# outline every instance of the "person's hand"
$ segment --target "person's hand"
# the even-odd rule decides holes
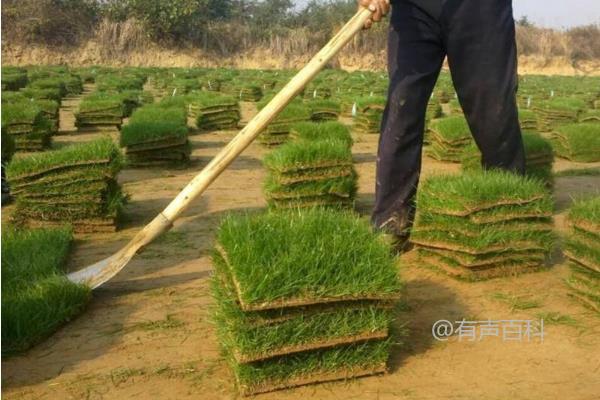
[[[359,7],[367,8],[373,12],[370,19],[364,24],[364,29],[368,29],[372,26],[374,22],[378,22],[389,12],[390,6],[390,0],[358,0]]]

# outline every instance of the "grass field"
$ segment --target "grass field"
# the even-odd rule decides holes
[[[293,71],[212,69],[108,68],[28,68],[9,70],[2,101],[55,102],[60,105],[58,133],[52,135],[51,151],[35,152],[17,150],[7,168],[15,202],[3,205],[3,396],[9,399],[45,398],[233,398],[240,387],[255,391],[303,384],[307,373],[328,380],[340,377],[341,381],[260,395],[263,399],[338,398],[422,399],[437,398],[595,398],[599,319],[593,305],[596,276],[582,265],[595,258],[596,210],[576,206],[600,192],[599,163],[592,158],[562,159],[556,146],[556,135],[565,131],[580,154],[593,154],[595,136],[581,140],[572,125],[599,123],[593,119],[597,82],[593,78],[528,77],[520,84],[519,101],[529,131],[536,135],[529,148],[545,155],[532,158],[552,173],[553,187],[530,177],[519,183],[512,177],[486,179],[454,180],[461,173],[460,156],[469,143],[460,136],[455,149],[446,145],[453,162],[439,161],[424,151],[420,210],[433,210],[417,217],[428,225],[420,237],[454,249],[430,248],[424,264],[416,250],[394,259],[385,238],[371,243],[374,234],[326,211],[314,216],[309,228],[292,234],[295,210],[287,211],[289,218],[259,220],[269,204],[263,189],[270,173],[278,177],[276,192],[311,178],[353,177],[354,207],[346,212],[365,226],[373,205],[378,136],[361,129],[355,118],[370,100],[374,111],[361,121],[374,131],[382,106],[370,97],[384,97],[387,80],[381,73],[326,71],[292,103],[289,120],[273,125],[273,138],[283,131],[286,143],[276,148],[252,144],[165,235],[147,247],[118,276],[90,298],[88,290],[67,285],[63,272],[79,269],[114,253],[150,221],[265,103],[293,75]],[[19,203],[42,216],[35,221],[45,226],[48,214],[72,209],[65,201],[98,189],[108,174],[129,197],[116,232],[75,232],[66,261],[55,261],[64,241],[42,254],[10,243],[11,234],[25,234],[11,222]],[[212,276],[219,266],[212,253],[216,240],[227,241],[229,262],[237,263],[245,298],[251,304],[296,296],[371,293],[385,294],[395,285],[390,274],[380,274],[382,266],[391,264],[401,274],[405,303],[399,308],[373,307],[367,299],[344,311],[323,304],[316,313],[264,311],[241,315],[236,302],[224,301],[227,325],[215,320]],[[504,342],[498,337],[468,342],[454,336],[443,342],[431,338],[434,322],[489,319],[545,321],[544,343],[533,337],[530,343]],[[146,143],[162,137],[183,138],[186,129],[190,162],[182,166],[123,165],[125,151],[116,144]],[[369,332],[376,336],[392,319],[390,331],[408,331],[403,341],[367,341],[359,349],[342,343],[283,360],[274,354]],[[448,73],[442,73],[431,102],[429,128],[461,116]],[[486,271],[490,265],[517,272],[542,264],[539,272],[477,281],[449,279],[458,270]],[[271,359],[243,364],[221,352],[216,335],[225,328],[236,333],[233,341],[248,359],[271,354]],[[112,168],[92,164],[81,171],[45,171],[61,164],[102,161],[96,146],[105,146]],[[42,283],[12,291],[4,289],[5,282],[31,281],[38,268],[54,271]],[[29,263],[11,279],[4,246]],[[337,103],[341,108],[337,121],[309,122],[316,109],[330,116]],[[162,125],[162,109],[178,108],[175,125]],[[82,111],[95,126],[76,126],[76,114]],[[354,381],[346,378],[388,370],[386,374]],[[331,223],[353,230],[351,234],[339,235]],[[550,89],[568,100],[551,102]],[[327,278],[328,290],[309,284]],[[548,166],[548,142],[557,158]],[[241,245],[242,238],[257,240],[258,246]],[[374,256],[369,265],[359,261],[365,253]],[[6,329],[10,317],[23,322]],[[94,202],[86,202],[83,211],[95,210]],[[432,176],[443,176],[431,185],[424,184]],[[280,325],[274,330],[265,327],[275,319]],[[335,268],[342,263],[354,266],[340,271]],[[146,113],[143,124],[135,118]],[[331,234],[336,240],[319,239]],[[42,205],[39,196],[50,199]]]

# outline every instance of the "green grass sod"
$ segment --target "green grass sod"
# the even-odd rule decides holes
[[[141,119],[135,122],[132,122],[124,126],[121,130],[120,144],[124,147],[151,141],[156,141],[162,139],[178,139],[187,138],[188,130],[186,125],[176,121],[171,122],[167,119],[160,121],[147,121]]]
[[[344,124],[337,122],[331,121],[329,122],[318,123],[310,122],[303,122],[292,125],[290,130],[290,134],[293,139],[312,141],[319,140],[338,140],[343,142],[350,146],[354,143],[349,129]]]
[[[55,78],[49,77],[51,78],[38,79],[30,82],[29,87],[36,89],[51,89],[58,90],[62,99],[67,93],[65,84],[62,78],[58,77],[53,77]]]
[[[122,161],[122,157],[119,149],[108,136],[83,144],[68,146],[62,149],[28,156],[13,160],[9,165],[7,169],[7,178],[10,180],[20,181],[30,177],[39,176],[51,171],[86,164],[110,164],[114,167],[118,167]]]
[[[533,203],[539,202],[544,211],[548,206],[548,194],[542,182],[533,178],[523,177],[507,172],[495,170],[486,171],[468,172],[457,175],[439,175],[430,177],[421,186],[417,196],[417,204],[420,209],[436,213],[461,216],[466,216],[477,212],[502,206],[521,206]]]
[[[544,233],[553,230],[553,225],[550,217],[529,218],[522,218],[494,223],[477,224],[464,217],[432,213],[420,209],[416,216],[414,225],[421,231],[427,231],[431,230],[438,231],[442,231],[467,237],[478,237],[483,227],[485,228],[500,230],[504,232],[512,232],[527,231]]]
[[[357,191],[357,175],[354,174],[346,177],[333,178],[326,180],[308,181],[292,184],[280,184],[277,179],[271,176],[265,181],[264,190],[268,199],[282,199],[297,198],[324,195],[330,194],[344,198],[354,198]]]
[[[470,129],[465,118],[462,116],[453,116],[451,117],[441,118],[431,122],[430,129],[443,140],[448,143],[461,142],[465,141],[471,138]]]
[[[324,141],[306,142],[291,142],[268,154],[263,161],[264,165],[270,170],[279,173],[293,172],[305,169],[314,169],[320,167],[330,167],[352,165],[352,156],[351,149],[344,142],[338,141]]]
[[[600,247],[597,242],[582,240],[573,234],[565,240],[564,251],[566,257],[583,265],[590,269],[600,272]]]
[[[239,389],[242,395],[250,395],[315,383],[347,379],[386,372],[386,365],[392,344],[390,339],[380,341],[369,341],[356,345],[341,346],[319,351],[302,353],[248,364],[239,364],[229,357],[231,366]]]
[[[13,104],[4,104],[2,107],[2,125],[9,129],[13,125],[25,124],[32,126],[40,122],[43,116],[42,110],[38,105],[33,102],[20,102]]]
[[[564,125],[557,128],[552,136],[552,144],[557,155],[560,157],[579,162],[595,162],[600,161],[600,124],[587,122],[589,123],[581,123]]]
[[[569,210],[568,219],[569,222],[578,228],[593,234],[600,235],[600,196],[595,196],[588,199],[582,199],[575,202]]]
[[[532,132],[523,132],[523,140],[526,158],[526,175],[537,178],[549,184],[553,183],[553,177],[552,168],[554,161],[554,156],[551,143],[540,135]],[[464,149],[460,158],[462,169],[466,171],[482,170],[481,159],[481,154],[475,143],[473,142]]]
[[[416,226],[411,232],[411,241],[416,244],[450,250],[460,251],[475,255],[479,254],[496,253],[506,251],[524,250],[529,249],[549,252],[552,248],[555,241],[553,232],[525,231],[507,231],[499,230],[495,227],[489,228],[483,225],[479,237],[462,236],[457,234],[449,235],[447,231],[421,230]]]
[[[187,123],[187,119],[186,112],[184,107],[168,106],[161,104],[150,104],[152,105],[147,105],[136,110],[132,115],[129,122],[133,124],[140,122],[151,123],[170,122],[185,127]]]
[[[571,273],[566,282],[567,286],[571,289],[569,295],[590,309],[600,314],[600,272],[588,269],[575,262],[571,262],[570,265]]]
[[[419,258],[419,264],[428,268],[442,272],[453,278],[470,282],[509,276],[515,276],[529,272],[534,272],[540,269],[542,265],[538,260],[514,260],[504,261],[493,266],[487,266],[487,268],[481,269],[467,268],[463,267],[452,258],[445,257],[422,248],[418,248]]]
[[[388,328],[393,319],[392,310],[388,308],[379,308],[376,304],[334,308],[312,311],[299,312],[289,315],[289,318],[265,324],[252,324],[256,320],[242,311],[238,304],[235,290],[231,284],[223,285],[222,276],[227,272],[219,272],[220,277],[213,277],[212,290],[217,305],[214,318],[219,334],[220,340],[226,342],[226,347],[232,349],[237,362],[246,363],[277,356],[371,339],[385,339],[388,335]],[[217,269],[225,271],[228,267],[217,253],[213,258],[213,264],[222,263]]]
[[[398,296],[400,286],[393,258],[387,245],[379,234],[373,233],[369,225],[352,214],[319,209],[313,209],[305,211],[270,212],[260,215],[228,216],[221,225],[216,240],[224,251],[236,285],[240,302],[245,310],[274,308],[286,305],[298,305],[350,299],[381,299]]]
[[[318,121],[337,120],[341,112],[341,106],[339,102],[334,100],[328,99],[313,99],[306,103],[310,109],[311,113],[311,120]]]
[[[26,73],[21,71],[9,72],[3,71],[1,78],[3,96],[5,91],[15,91],[21,88],[26,86],[28,82],[28,78]]]
[[[471,254],[464,252],[452,250],[448,250],[431,247],[418,246],[418,249],[430,254],[432,254],[449,259],[454,263],[462,267],[472,269],[484,269],[493,267],[501,263],[511,263],[522,261],[544,263],[548,256],[548,254],[542,250],[535,251],[529,250],[501,252],[495,252],[484,254]]]
[[[299,209],[320,207],[322,208],[339,210],[354,209],[354,199],[347,196],[340,196],[333,194],[321,194],[323,195],[306,196],[294,198],[269,199],[269,205],[275,209],[293,209],[297,210]]]
[[[63,266],[68,255],[72,235],[70,229],[64,228],[24,231],[4,230],[2,244],[2,354],[8,355],[24,351],[50,335],[60,326],[81,312],[90,298],[90,289],[84,286],[71,283],[64,275]]]
[[[45,89],[26,87],[19,90],[19,92],[23,94],[26,98],[31,99],[47,99],[56,101],[60,103],[62,98],[62,96],[59,89],[51,89],[53,88]]]

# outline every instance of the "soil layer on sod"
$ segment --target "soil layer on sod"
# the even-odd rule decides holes
[[[211,92],[201,92],[191,95],[188,104],[188,115],[196,121],[196,127],[201,130],[205,131],[231,129],[237,128],[240,118],[240,109],[238,101],[235,97]]]
[[[90,290],[87,286],[73,284],[64,275],[63,268],[68,255],[72,236],[70,228],[64,226],[59,228],[18,231],[3,228],[2,237],[2,355],[8,355],[24,351],[54,332],[58,327],[78,314],[85,306],[90,297]]]
[[[354,128],[358,133],[371,134],[379,134],[383,113],[385,107],[386,101],[385,97],[379,96],[371,96],[367,97],[363,97],[357,100],[353,109],[354,124]]]
[[[589,199],[576,201],[570,210],[567,219],[570,229],[565,242],[564,254],[570,260],[571,274],[566,281],[567,285],[571,291],[570,295],[584,305],[600,314],[600,228],[600,195]]]
[[[553,205],[548,193],[541,181],[500,171],[477,171],[455,176],[444,175],[431,177],[422,184],[417,196],[417,213],[410,240],[417,246],[421,260],[424,264],[433,265],[453,276],[470,279],[481,279],[514,274],[538,269],[542,267],[555,242],[550,218]]]
[[[48,118],[41,105],[33,101],[26,100],[13,103],[2,103],[2,130],[13,137],[16,151],[40,151],[49,147],[51,143],[51,136],[55,131],[55,122]]]
[[[15,211],[12,216],[15,223],[26,225],[39,226],[46,222],[52,226],[58,223],[70,223],[76,232],[89,232],[97,229],[101,231],[114,230],[124,201],[124,197],[116,180],[117,175],[122,166],[122,158],[118,148],[109,137],[84,144],[69,146],[59,150],[12,160],[7,169],[7,178],[14,191],[16,202]]]
[[[217,244],[212,258],[215,271],[211,285],[215,306],[214,319],[220,344],[227,355],[241,393],[247,395],[335,379],[355,377],[384,371],[391,343],[389,328],[394,318],[394,311],[401,292],[401,285],[389,247],[378,234],[373,233],[368,223],[348,213],[317,208],[303,211],[268,212],[264,214],[228,216],[223,222],[217,236]]]

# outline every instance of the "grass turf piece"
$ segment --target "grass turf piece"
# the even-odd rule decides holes
[[[328,167],[352,165],[352,154],[350,148],[342,142],[336,141],[318,141],[309,143],[301,142],[292,142],[267,155],[264,159],[264,163],[267,168],[278,173],[294,172],[299,170],[308,169],[314,169],[320,167]]]
[[[271,212],[261,215],[231,216],[225,219],[219,230],[217,241],[225,253],[238,291],[238,296],[244,310],[277,308],[286,305],[299,305],[328,301],[338,301],[346,299],[368,299],[397,297],[400,286],[392,257],[387,246],[379,235],[373,233],[368,224],[347,213],[312,209],[307,211]]]
[[[451,215],[466,216],[481,211],[501,206],[519,206],[537,202],[549,198],[542,182],[532,178],[522,177],[512,173],[495,170],[476,172],[469,172],[458,175],[440,175],[429,178],[420,188],[417,198],[418,207],[429,212]]]
[[[580,123],[564,125],[557,128],[552,137],[552,144],[556,153],[559,157],[566,158],[573,161],[584,162],[593,162],[600,161],[600,124],[587,122],[589,123]]]
[[[156,141],[160,139],[178,139],[187,138],[187,127],[176,122],[164,121],[141,121],[128,124],[122,128],[120,143],[122,147],[130,146],[151,141]]]
[[[3,234],[2,247],[2,354],[11,354],[23,351],[48,336],[60,326],[80,312],[90,298],[90,289],[82,285],[74,285],[63,276],[62,268],[67,256],[72,238],[71,230],[65,227],[57,229],[22,231],[5,230]]]
[[[256,394],[314,383],[345,379],[382,373],[386,371],[386,365],[391,345],[391,340],[370,341],[357,345],[342,346],[315,352],[309,352],[248,364],[238,364],[234,361],[230,361],[240,392],[244,395]]]
[[[332,122],[317,123],[303,122],[292,125],[290,131],[290,136],[294,139],[313,141],[318,140],[338,140],[343,142],[350,146],[353,144],[353,140],[349,130],[346,126],[338,122]]]
[[[237,295],[231,282],[223,283],[223,276],[227,274],[228,266],[218,253],[213,255],[213,263],[219,274],[213,279],[212,286],[213,295],[217,303],[215,319],[221,340],[225,342],[226,347],[233,349],[233,354],[237,362],[246,363],[284,355],[371,339],[382,339],[388,337],[388,327],[392,320],[391,308],[380,307],[375,303],[358,304],[354,306],[336,307],[318,307],[313,311],[307,309],[287,314],[280,314],[279,318],[269,319],[253,316],[260,313],[244,313],[237,303]]]
[[[523,141],[525,150],[526,162],[526,175],[539,179],[551,185],[553,181],[552,167],[554,162],[554,158],[552,146],[550,142],[537,133],[527,132],[523,132]],[[481,159],[481,153],[474,142],[465,148],[461,156],[461,166],[464,171],[482,170]]]
[[[84,144],[73,146],[69,146],[59,150],[29,156],[13,160],[9,165],[7,169],[7,176],[9,180],[20,180],[29,177],[42,175],[50,171],[69,167],[70,166],[78,166],[82,164],[113,163],[119,164],[122,160],[118,147],[114,144],[110,138],[106,137]]]

